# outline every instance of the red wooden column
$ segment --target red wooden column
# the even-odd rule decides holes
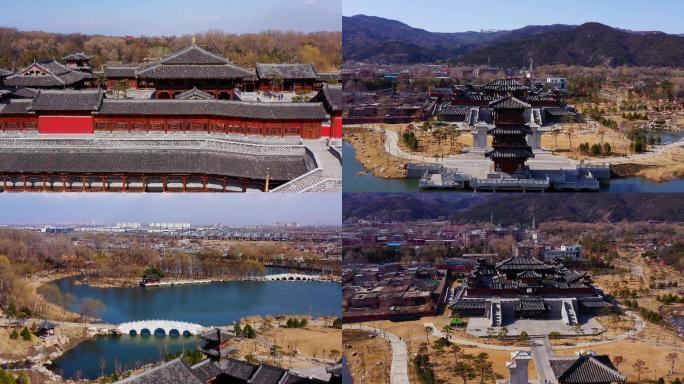
[[[86,176],[84,175],[81,176],[82,188],[81,187],[83,193],[84,192],[86,191]]]
[[[23,191],[27,191],[27,176],[23,175],[25,176],[22,176],[23,182]]]
[[[167,192],[167,176],[162,176],[163,190],[163,192]]]
[[[206,192],[207,190],[207,179],[206,175],[204,175],[202,176],[203,192]]]
[[[127,178],[126,174],[122,175],[122,190],[124,191],[128,191]]]
[[[227,184],[227,177],[223,177],[223,192],[226,192]]]
[[[146,192],[147,188],[147,177],[145,176],[141,176],[143,192]]]
[[[60,176],[60,179],[62,183],[62,191],[65,192],[67,191],[66,184],[66,174],[65,176],[64,174]]]
[[[247,184],[246,185],[246,180],[243,178],[241,181],[242,192],[246,192]]]
[[[41,175],[41,180],[43,185],[42,189],[44,193],[45,192],[47,191],[46,181],[46,177],[43,173],[43,175]]]
[[[102,187],[102,192],[105,192],[106,190],[106,177],[105,175],[101,175]]]
[[[187,190],[187,176],[182,176],[183,192],[186,192]]]
[[[3,191],[7,192],[7,176],[5,175],[3,175]]]

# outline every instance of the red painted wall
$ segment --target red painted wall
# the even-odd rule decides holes
[[[342,138],[342,124],[343,122],[341,114],[340,115],[336,115],[331,117],[331,129],[330,136],[334,138]]]
[[[39,116],[38,121],[38,129],[40,134],[90,134],[94,133],[93,116]]]

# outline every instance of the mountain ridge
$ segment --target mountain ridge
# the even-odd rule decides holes
[[[500,67],[515,67],[526,66],[532,56],[536,65],[561,63],[571,65],[594,66],[641,66],[674,67],[684,66],[684,36],[655,31],[634,31],[616,28],[596,22],[589,22],[578,25],[557,24],[543,25],[529,25],[518,29],[489,32],[432,32],[397,21],[376,16],[356,15],[343,17],[343,61],[363,61],[390,64],[406,64],[444,62],[471,64],[485,64],[489,62]]]

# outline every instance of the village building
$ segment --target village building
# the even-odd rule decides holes
[[[322,370],[318,376],[304,375],[293,369],[285,369],[267,364],[255,364],[230,357],[235,350],[231,345],[232,334],[217,328],[201,335],[202,344],[198,349],[209,358],[190,367],[179,358],[164,363],[159,366],[116,382],[122,384],[224,384],[341,384],[341,371],[338,363]]]
[[[573,356],[563,357],[555,356],[548,343],[539,344],[535,343],[532,348],[533,352],[525,351],[516,351],[511,353],[511,361],[507,362],[506,366],[509,370],[510,380],[497,380],[497,384],[528,384],[534,382],[553,384],[601,384],[622,383],[626,382],[626,377],[618,371],[608,355],[597,355],[591,351],[584,351],[578,352]],[[529,360],[534,360],[538,380],[530,380],[528,370]]]
[[[319,80],[318,74],[312,64],[276,64],[256,63],[256,73],[258,81],[258,90],[264,92],[281,92],[285,91],[299,93],[313,92]]]
[[[81,70],[68,67],[54,60],[45,60],[41,61],[34,61],[31,65],[15,74],[10,75],[3,79],[2,83],[6,87],[17,88],[66,89],[64,88],[80,89],[92,86],[94,78],[92,74]]]

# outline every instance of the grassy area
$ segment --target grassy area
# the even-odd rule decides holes
[[[384,134],[359,127],[349,128],[345,128],[345,140],[349,141],[356,149],[356,157],[363,165],[366,171],[371,172],[377,177],[388,178],[406,178],[406,173],[405,166],[408,161],[402,158],[388,154],[384,147]]]
[[[350,371],[355,380],[360,383],[370,383],[387,384],[391,365],[391,347],[385,340],[377,336],[373,336],[366,332],[353,330],[343,330],[343,336],[345,349]]]

